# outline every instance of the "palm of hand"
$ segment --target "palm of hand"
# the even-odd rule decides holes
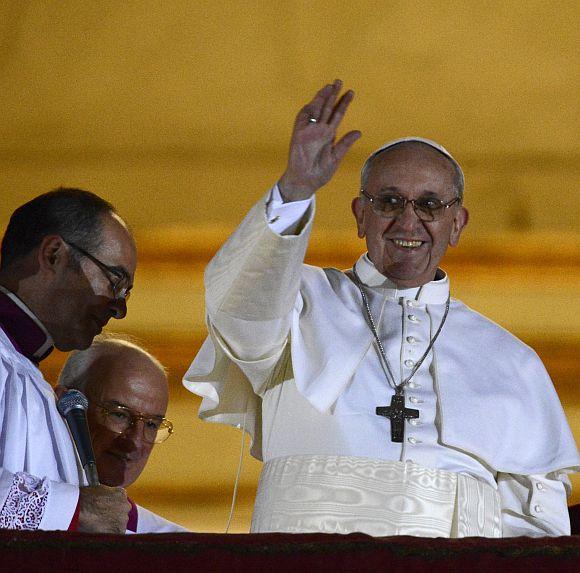
[[[309,198],[332,178],[344,156],[361,134],[357,131],[350,131],[335,144],[337,130],[354,95],[353,91],[348,91],[337,101],[337,97],[343,84],[338,80],[331,84],[327,85],[318,92],[312,101],[302,108],[296,118],[291,141],[287,168],[279,183],[281,193],[286,201],[294,201]],[[317,122],[312,122],[313,117]]]

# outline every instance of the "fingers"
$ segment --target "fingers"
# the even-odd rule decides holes
[[[324,122],[328,122],[332,115],[334,106],[339,93],[342,88],[342,80],[336,79],[330,87],[331,89],[326,92],[325,96],[321,110],[320,116],[318,117],[319,121]]]
[[[354,97],[354,92],[351,90],[349,90],[343,94],[334,108],[334,110],[329,120],[329,124],[335,129],[337,129],[341,122],[350,104]]]
[[[335,145],[333,149],[334,157],[336,163],[340,163],[342,159],[355,142],[362,136],[361,131],[355,130],[349,132],[342,137]]]
[[[313,99],[307,105],[303,107],[298,117],[302,122],[307,123],[311,117],[319,120],[322,114],[322,111],[328,97],[333,92],[333,84],[328,84],[319,90]]]

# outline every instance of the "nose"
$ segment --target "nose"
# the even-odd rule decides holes
[[[125,298],[117,298],[115,299],[111,299],[109,303],[109,308],[111,309],[113,318],[120,320],[124,318],[127,314],[127,303]]]
[[[411,202],[407,202],[403,210],[396,218],[397,224],[402,228],[406,230],[412,230],[417,224],[421,222],[415,211]]]

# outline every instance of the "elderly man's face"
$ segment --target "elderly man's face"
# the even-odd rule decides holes
[[[104,426],[102,412],[96,404],[124,406],[135,412],[161,417],[165,416],[168,400],[168,386],[165,374],[145,356],[124,349],[113,355],[100,356],[90,369],[88,384],[85,389],[89,402],[88,419],[100,481],[105,485],[128,487],[139,477],[147,462],[154,444],[144,441],[143,421],[139,420],[122,434],[115,433]]]
[[[377,270],[402,288],[419,286],[433,280],[440,261],[449,245],[454,246],[458,243],[461,232],[467,222],[468,216],[466,209],[458,203],[445,210],[443,218],[437,221],[426,222],[419,219],[410,203],[398,217],[388,218],[374,212],[371,203],[362,196],[353,200],[352,208],[356,219],[359,237],[366,238],[368,253]],[[374,159],[364,191],[375,198],[385,194],[396,194],[408,199],[427,197],[437,198],[446,203],[452,201],[456,196],[453,165],[437,151],[425,145],[403,144],[386,151]]]
[[[43,315],[39,317],[53,337],[56,347],[64,351],[87,348],[111,318],[123,319],[127,313],[126,300],[114,297],[107,275],[97,264],[84,255],[80,255],[79,268],[67,262],[56,277],[52,287],[53,299]],[[131,235],[122,221],[115,214],[108,214],[103,217],[102,237],[99,247],[90,253],[101,262],[126,276],[127,284],[132,285],[137,261],[135,244]],[[74,248],[64,244],[63,249],[69,250],[69,257],[73,255]]]

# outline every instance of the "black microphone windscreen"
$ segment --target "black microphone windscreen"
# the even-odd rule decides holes
[[[69,412],[74,409],[81,409],[85,411],[88,409],[88,401],[85,395],[78,390],[72,389],[68,389],[61,397],[58,401],[57,404],[58,409],[62,416],[66,417]]]

